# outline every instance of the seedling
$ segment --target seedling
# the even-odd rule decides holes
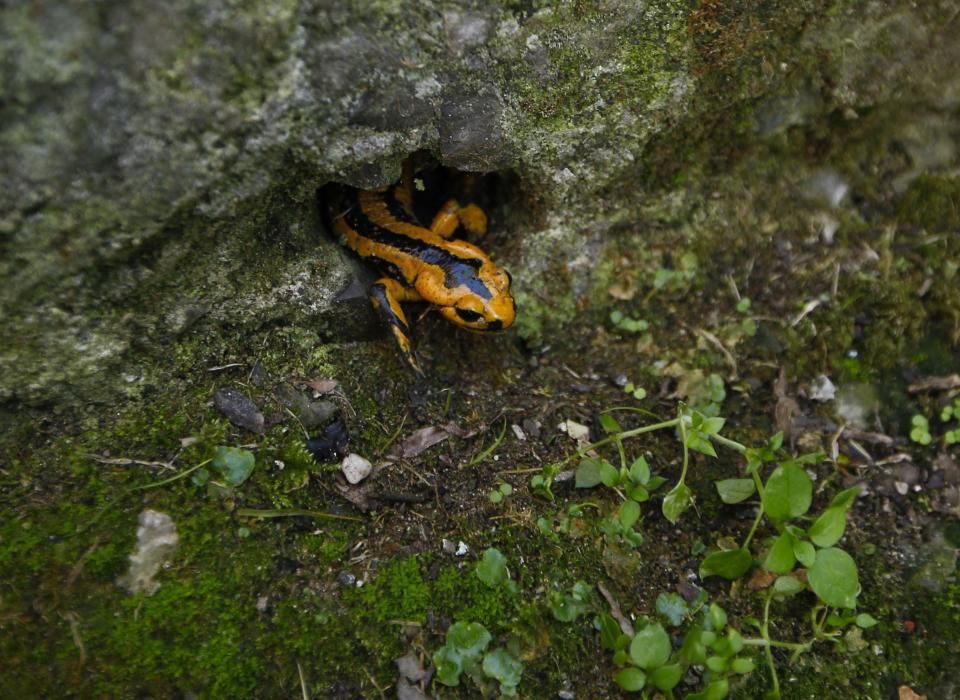
[[[491,685],[491,681],[496,681],[501,696],[512,697],[517,696],[517,688],[522,678],[522,664],[511,652],[501,647],[485,653],[492,639],[491,635],[482,624],[473,622],[456,622],[447,629],[446,642],[432,657],[436,668],[436,679],[441,683],[448,686],[458,686],[462,675],[466,673],[482,691]]]

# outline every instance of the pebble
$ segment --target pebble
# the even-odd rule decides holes
[[[357,484],[366,478],[372,472],[372,465],[370,461],[359,455],[354,453],[349,453],[343,460],[341,464],[341,470],[347,481],[351,484]]]
[[[235,425],[258,434],[264,432],[264,417],[254,402],[244,393],[238,389],[231,387],[223,387],[216,392],[213,398],[216,408]]]

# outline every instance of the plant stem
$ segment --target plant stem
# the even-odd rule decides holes
[[[608,436],[577,450],[576,457],[582,457],[589,451],[601,447],[615,441],[633,437],[641,434],[674,427],[679,424],[679,418],[675,418],[670,420],[633,429]]]
[[[725,437],[719,434],[710,435],[710,439],[719,443],[742,454],[746,451],[747,447],[742,444]]]
[[[237,517],[268,518],[291,517],[303,516],[324,519],[333,519],[357,522],[365,522],[362,518],[303,509],[264,509],[240,508],[236,510]]]
[[[194,466],[187,469],[169,478],[156,482],[131,488],[128,492],[132,492],[156,488],[173,482],[183,478],[203,467],[211,462],[212,458],[203,461]]]
[[[764,605],[763,622],[761,632],[763,639],[767,643],[764,649],[767,662],[770,670],[774,691],[775,697],[780,698],[780,692],[779,681],[774,662],[772,652],[771,640],[769,634],[769,610],[772,599],[772,593],[768,593]]]

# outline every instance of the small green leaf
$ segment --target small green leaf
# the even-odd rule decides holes
[[[717,454],[713,446],[708,437],[696,431],[691,430],[687,435],[687,446],[688,448],[702,453],[712,457],[717,457]]]
[[[604,485],[612,488],[616,486],[620,483],[620,472],[613,465],[606,461],[602,461],[599,465],[600,480]]]
[[[800,580],[793,576],[780,576],[775,581],[773,585],[773,590],[776,595],[782,597],[786,597],[791,596],[803,590],[805,586]]]
[[[623,431],[622,427],[616,419],[611,414],[601,414],[599,418],[599,422],[602,429],[608,434],[618,433]]]
[[[674,627],[680,626],[689,613],[689,607],[683,597],[676,593],[669,593],[663,592],[658,595],[655,605],[657,613],[667,620],[670,625]]]
[[[835,495],[831,502],[830,507],[833,508],[841,508],[847,511],[861,491],[861,486],[854,486]]]
[[[762,500],[764,512],[773,520],[782,521],[797,517],[807,512],[812,501],[812,482],[808,474],[796,464],[788,463],[775,468],[767,481]]]
[[[601,482],[600,471],[600,466],[597,461],[589,458],[583,458],[575,474],[575,484],[576,488],[590,488],[595,486]]]
[[[808,535],[815,545],[822,548],[831,547],[841,539],[845,530],[846,520],[846,509],[842,507],[829,507],[818,517],[808,530]]]
[[[764,569],[773,573],[779,574],[786,573],[792,570],[796,561],[794,550],[794,538],[789,532],[784,532],[776,538],[765,559],[763,565]]]
[[[252,452],[244,449],[222,446],[218,446],[211,463],[212,467],[217,470],[228,485],[234,487],[241,485],[250,477],[255,465],[255,458]]]
[[[712,682],[704,689],[703,694],[704,700],[722,700],[729,695],[729,682],[725,679],[716,680]]]
[[[197,486],[202,486],[206,485],[210,478],[210,473],[208,469],[204,468],[199,468],[191,477],[191,481]]]
[[[504,497],[500,491],[491,491],[488,495],[489,500],[494,504],[498,504],[502,502]]]
[[[473,622],[456,622],[449,627],[447,633],[447,645],[465,657],[477,656],[485,650],[492,638],[490,634],[482,624]]]
[[[718,674],[726,670],[727,664],[726,659],[721,656],[709,656],[706,661],[706,667],[711,671]]]
[[[655,491],[657,489],[666,482],[666,478],[658,475],[656,476],[652,476],[646,485],[647,489],[651,492]]]
[[[665,517],[672,523],[676,523],[684,511],[688,509],[692,504],[693,500],[693,495],[692,491],[686,484],[678,483],[664,498],[662,505],[662,511]]]
[[[726,626],[728,617],[724,609],[713,602],[709,607],[707,617],[710,629],[714,633],[722,631],[725,626]]]
[[[650,497],[649,491],[643,485],[635,484],[628,489],[628,495],[630,499],[639,503],[646,502]]]
[[[743,478],[727,479],[715,482],[715,486],[723,502],[729,504],[734,504],[739,503],[753,496],[756,490],[755,484],[753,479]]]
[[[679,664],[671,664],[658,667],[651,672],[650,679],[654,686],[660,690],[665,691],[672,690],[679,683],[683,676],[683,667]]]
[[[463,669],[462,658],[459,652],[448,644],[443,646],[434,653],[433,658],[433,662],[437,670],[436,675],[437,679],[442,683],[448,686],[455,686],[459,685],[459,679]]]
[[[726,418],[718,417],[706,418],[701,427],[701,431],[706,435],[715,435],[719,433],[725,423]]]
[[[630,646],[630,657],[634,664],[646,670],[652,669],[664,665],[670,656],[671,646],[670,637],[659,623],[654,622],[649,624],[638,632],[634,637]]]
[[[499,485],[499,491],[505,496],[510,496],[513,492],[513,487],[511,484],[504,482]]]
[[[838,608],[855,608],[856,598],[860,589],[856,564],[851,556],[839,548],[827,548],[817,551],[815,562],[807,571],[808,583],[816,595],[827,605]]]
[[[809,542],[803,540],[799,540],[794,543],[793,552],[797,559],[804,567],[809,568],[815,562],[816,551],[813,545]]]
[[[594,619],[594,628],[600,632],[600,639],[601,645],[604,649],[612,651],[617,650],[617,642],[622,633],[618,624],[614,618],[607,613],[600,613]]]
[[[628,692],[635,692],[643,689],[646,683],[646,675],[640,669],[631,667],[620,670],[614,676],[614,680],[620,688]]]
[[[636,523],[640,516],[641,512],[639,504],[632,500],[627,500],[620,506],[619,513],[619,520],[621,525],[625,528],[631,528]]]
[[[856,624],[863,629],[867,629],[876,625],[879,621],[867,613],[862,613],[856,616]]]
[[[699,576],[703,578],[715,575],[731,580],[741,577],[750,569],[753,561],[749,551],[741,548],[715,552],[707,556],[700,565]]]
[[[740,674],[744,674],[752,672],[755,668],[755,662],[750,658],[735,658],[730,665],[731,670],[735,673]]]
[[[484,674],[499,681],[501,693],[508,695],[514,695],[511,691],[521,682],[523,668],[521,662],[504,648],[498,648],[484,656],[482,667]]]
[[[477,564],[476,571],[478,578],[489,587],[494,588],[507,580],[508,576],[506,562],[506,558],[497,548],[488,548],[484,553],[481,561]]]
[[[650,479],[650,468],[646,459],[641,456],[634,461],[631,466],[629,472],[630,479],[636,484],[646,485]]]

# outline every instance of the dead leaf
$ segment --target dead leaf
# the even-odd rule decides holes
[[[899,700],[927,700],[927,696],[918,694],[908,686],[904,685],[898,688],[898,696]]]
[[[462,438],[470,437],[476,434],[476,431],[468,431],[451,422],[443,426],[429,426],[418,430],[392,447],[388,455],[389,460],[412,459],[431,447],[447,439],[451,436]]]
[[[636,274],[630,272],[620,276],[617,282],[611,286],[608,290],[609,295],[615,299],[625,301],[633,299],[636,295],[638,286]]]
[[[401,675],[411,682],[416,683],[427,677],[427,673],[417,655],[412,652],[408,652],[407,654],[395,660],[395,662]]]
[[[610,608],[610,615],[619,623],[621,631],[628,636],[633,637],[635,632],[631,622],[623,613],[617,601],[601,582],[597,582],[597,588],[607,602]]]

